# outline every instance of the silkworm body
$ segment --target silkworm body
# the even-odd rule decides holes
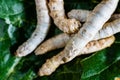
[[[81,22],[85,22],[87,18],[91,12],[92,11],[86,10],[78,9],[75,9],[71,10],[71,11],[67,13],[67,16],[71,19],[75,19]],[[120,14],[113,14],[110,19],[109,22],[114,21],[116,19],[120,18]]]
[[[50,15],[53,19],[55,24],[58,28],[64,32],[69,34],[74,33],[79,30],[80,26],[81,26],[80,22],[75,19],[67,19],[66,15],[65,14],[64,8],[64,4],[63,0],[50,0],[48,4],[49,6],[50,11]]]
[[[25,56],[29,54],[43,41],[47,34],[50,26],[50,18],[48,12],[47,4],[47,0],[35,0],[36,5],[37,17],[37,25],[35,30],[32,34],[32,35],[28,40],[18,47],[18,48],[15,53],[16,55],[16,56],[20,57]]]
[[[54,50],[59,48],[63,48],[72,37],[73,36],[75,35],[73,33],[72,36],[71,36],[67,34],[63,33],[59,35],[49,39],[41,44],[35,51],[36,55],[43,54],[44,54],[49,51]],[[93,39],[94,40],[96,40],[108,37],[113,35],[119,32],[120,32],[120,18],[117,19],[111,22],[109,22],[103,25],[103,28],[100,30],[98,32]]]
[[[98,4],[90,14],[88,17],[88,18],[84,24],[83,25],[83,26],[79,31],[67,44],[65,48],[65,49],[55,56],[50,59],[47,60],[45,64],[44,63],[42,67],[39,71],[39,75],[41,76],[45,75],[49,75],[56,70],[56,68],[60,66],[60,65],[68,62],[75,58],[75,57],[79,55],[79,54],[86,45],[92,40],[93,40],[93,39],[97,33],[102,27],[105,23],[106,22],[107,22],[115,10],[117,6],[119,0],[104,0],[99,4]]]

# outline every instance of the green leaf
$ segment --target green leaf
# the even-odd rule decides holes
[[[23,7],[24,9],[22,2],[19,0],[11,0],[13,1],[9,0],[0,0],[0,6],[1,4],[0,9],[0,16],[2,17],[6,17],[10,15],[15,15],[23,12]],[[3,13],[4,13],[4,14],[3,15]]]
[[[22,1],[20,0],[0,0],[0,18],[1,18],[5,19],[7,24],[11,24],[12,22],[12,24],[16,22],[17,22],[21,23],[21,19],[23,15],[23,13],[22,13],[24,10],[24,6]]]
[[[8,80],[34,80],[32,79],[36,77],[36,74],[32,71],[34,70],[30,69],[25,73],[20,72],[22,71],[16,70],[8,77]]]
[[[81,78],[84,80],[88,80],[92,78],[92,77],[96,77],[96,75],[99,75],[100,76],[102,72],[104,72],[106,70],[113,64],[120,60],[120,53],[119,48],[116,48],[120,46],[120,44],[116,44],[118,45],[112,45],[112,47],[102,51],[98,52],[87,58],[81,61],[82,66],[83,68],[83,72]],[[118,71],[117,76],[119,73]],[[103,76],[105,77],[104,74]],[[112,76],[111,77],[112,79]]]
[[[9,26],[5,24],[5,22],[1,20],[0,19],[0,23],[3,25],[0,25],[0,32],[1,30],[0,36],[0,40],[1,38],[0,43],[0,55],[1,53],[0,60],[0,72],[1,76],[0,74],[0,79],[3,80],[7,78],[14,70],[14,68],[18,63],[20,59],[21,58],[17,58],[12,54],[10,52],[11,41],[9,37],[8,32]]]
[[[83,80],[113,80],[117,77],[120,77],[120,65],[119,67],[120,61],[118,61],[116,62],[110,66],[110,67],[99,74],[92,76],[88,78],[82,79]]]

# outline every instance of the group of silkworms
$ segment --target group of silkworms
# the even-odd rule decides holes
[[[29,39],[21,45],[18,48],[15,53],[16,56],[21,57],[26,56],[32,52],[34,51],[35,54],[38,55],[46,54],[49,51],[61,48],[65,47],[64,48],[64,49],[56,55],[51,58],[46,60],[46,61],[39,70],[39,72],[38,72],[40,76],[50,75],[51,74],[62,64],[64,64],[71,61],[72,60],[76,57],[81,55],[88,54],[98,51],[111,46],[114,43],[115,39],[114,34],[119,33],[120,31],[120,14],[114,14],[115,9],[116,10],[119,0],[102,0],[92,11],[79,9],[74,9],[67,13],[67,16],[65,13],[64,5],[64,1],[62,0],[35,0],[36,9],[37,17],[37,23],[36,28]],[[63,33],[62,33],[51,38],[45,41],[44,40],[50,28],[51,24],[51,19],[53,19],[54,23]]]

